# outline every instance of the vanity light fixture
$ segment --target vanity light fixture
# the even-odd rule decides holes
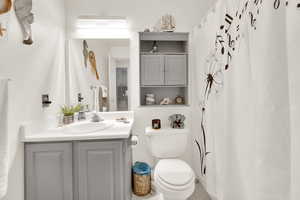
[[[80,38],[101,39],[128,39],[129,37],[129,29],[127,20],[123,17],[109,17],[89,16],[79,16],[76,22],[76,36]]]

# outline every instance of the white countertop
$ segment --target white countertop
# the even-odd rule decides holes
[[[65,141],[89,140],[117,139],[125,139],[130,137],[131,133],[132,126],[134,121],[133,118],[133,112],[129,111],[130,112],[115,112],[99,113],[100,116],[104,118],[104,121],[113,124],[108,128],[97,132],[87,133],[79,133],[73,134],[64,132],[64,127],[52,128],[48,129],[38,132],[31,131],[30,127],[27,125],[22,125],[21,130],[21,142],[42,142]],[[130,123],[126,123],[117,121],[115,120],[121,117],[126,118]],[[77,123],[83,123],[81,122],[74,122]]]

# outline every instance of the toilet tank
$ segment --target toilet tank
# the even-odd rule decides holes
[[[188,135],[189,132],[188,129],[182,129],[164,128],[157,130],[150,128],[152,127],[147,127],[145,133],[147,137],[149,150],[154,157],[162,159],[163,158],[175,158],[179,157],[186,151]]]

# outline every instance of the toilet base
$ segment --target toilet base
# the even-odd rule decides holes
[[[168,190],[164,189],[157,185],[157,182],[156,185],[157,190],[158,188],[158,193],[160,193],[161,194],[162,200],[188,200],[188,199],[193,193],[195,189],[195,184],[192,184],[191,187],[184,191],[179,192],[177,191],[172,191],[172,192]]]
[[[193,194],[195,187],[195,176],[193,171],[188,164],[181,160],[177,159],[161,159],[157,164],[154,170],[154,184],[157,192],[162,194],[163,200],[186,200]],[[181,175],[184,174],[184,177]]]

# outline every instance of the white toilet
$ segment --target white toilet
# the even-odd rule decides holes
[[[175,129],[167,128],[158,130],[154,130],[149,126],[146,130],[146,134],[148,137],[149,147],[151,152],[154,157],[158,159],[157,163],[154,170],[154,183],[156,188],[163,196],[165,200],[185,200],[189,198],[193,193],[195,188],[195,176],[193,171],[189,165],[185,161],[178,159],[186,150],[188,135],[188,129]]]

